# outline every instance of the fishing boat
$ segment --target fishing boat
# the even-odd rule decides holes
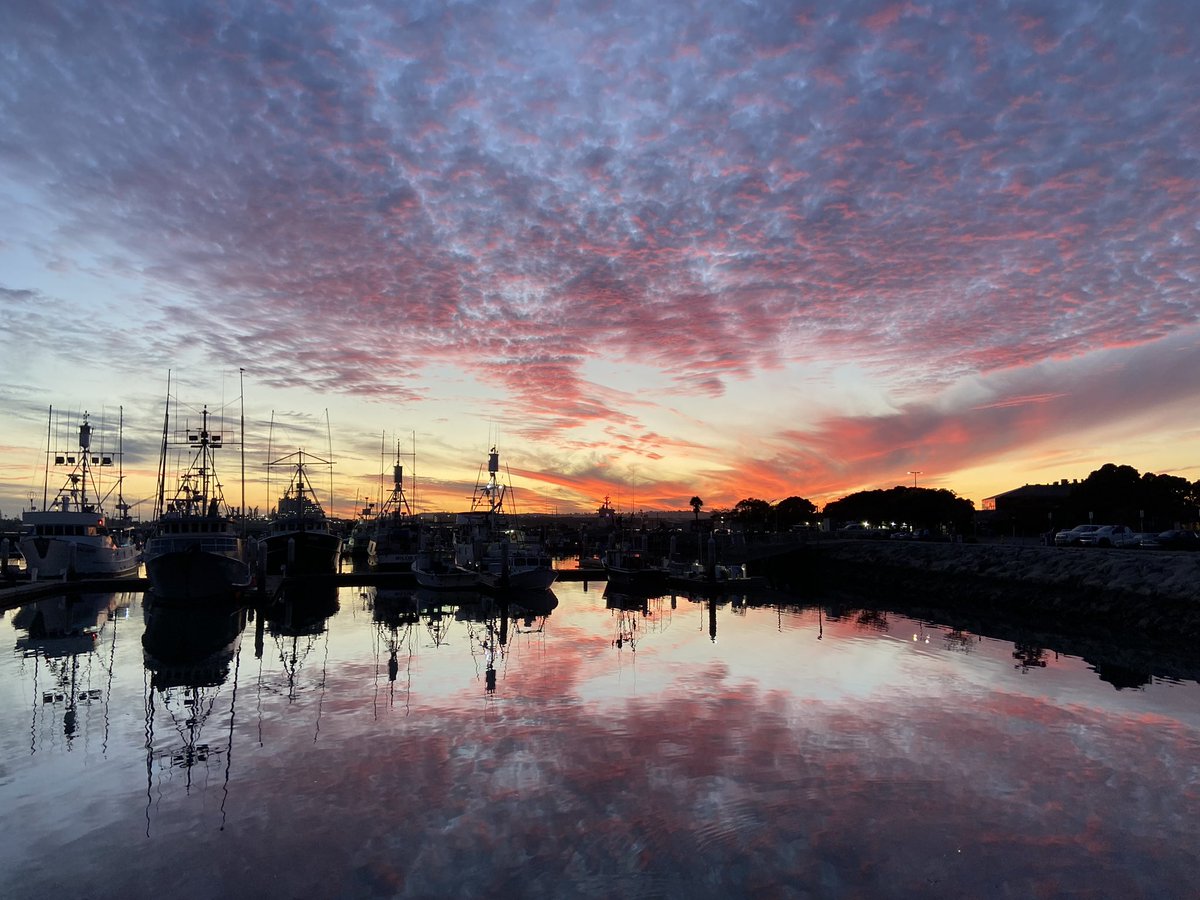
[[[300,450],[269,463],[269,467],[286,467],[291,470],[289,483],[278,503],[275,517],[269,522],[269,532],[261,540],[266,548],[266,570],[269,575],[282,573],[287,575],[333,573],[337,571],[342,542],[340,536],[332,532],[324,509],[321,505],[307,473],[308,465],[332,466],[331,462]]]
[[[751,592],[767,587],[767,579],[762,575],[753,576],[749,574],[745,564],[714,564],[708,567],[696,561],[684,570],[671,573],[667,582],[672,586],[682,588],[690,592],[724,593],[737,594]]]
[[[480,587],[496,591],[534,591],[549,589],[558,576],[550,557],[536,541],[530,539],[519,529],[511,525],[505,503],[511,488],[499,480],[499,454],[494,446],[489,453],[487,465],[488,479],[483,483],[482,470],[473,495],[471,511],[456,516],[455,561],[460,567],[478,573]]]
[[[411,569],[418,584],[422,587],[442,591],[457,591],[473,589],[480,584],[480,576],[478,572],[456,564],[454,551],[450,549],[431,548],[419,551],[411,565]]]
[[[368,561],[371,568],[380,571],[411,571],[420,546],[420,527],[412,512],[404,490],[404,470],[400,460],[400,452],[398,447],[393,468],[393,486],[389,495],[384,501],[375,522],[374,533],[369,542]]]
[[[621,546],[605,550],[603,566],[608,583],[620,587],[632,588],[643,591],[661,588],[666,585],[668,573],[659,560],[643,550]]]
[[[376,527],[376,507],[374,502],[366,502],[359,510],[343,548],[343,554],[349,557],[355,564],[364,564],[368,562],[371,539]]]
[[[96,452],[92,446],[93,430],[86,411],[78,430],[78,450],[65,453],[48,452],[46,478],[48,486],[51,466],[69,470],[65,480],[52,502],[44,495],[42,510],[32,506],[22,512],[22,532],[19,543],[30,577],[96,577],[123,577],[136,575],[141,557],[130,528],[113,527],[102,505],[115,490],[119,491],[123,479],[120,475],[107,493],[102,494],[97,467],[102,471],[114,465],[114,455]],[[119,448],[115,459],[120,459]]]
[[[144,554],[147,578],[156,597],[163,600],[200,601],[231,596],[253,585],[252,561],[255,555],[226,503],[215,465],[216,451],[223,447],[223,435],[210,429],[208,408],[204,406],[199,429],[186,428],[175,446],[187,446],[189,464],[178,477],[174,495],[166,494],[167,460],[170,444],[165,423],[159,476],[160,482],[152,534],[146,542]]]

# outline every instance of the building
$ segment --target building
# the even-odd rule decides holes
[[[1063,480],[1049,484],[1029,484],[986,498],[982,502],[981,522],[998,531],[1034,535],[1078,524],[1067,520],[1071,513],[1071,496],[1081,483],[1077,480]]]

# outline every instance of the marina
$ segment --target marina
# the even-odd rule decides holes
[[[758,3],[49,3],[8,3],[1,14],[0,295],[5,311],[0,457],[0,900],[303,898],[617,898],[623,900],[1200,897],[1200,433],[1195,426],[1199,347],[1200,35],[1184,4]]]

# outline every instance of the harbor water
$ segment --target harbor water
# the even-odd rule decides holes
[[[265,610],[167,608],[138,592],[49,598],[3,614],[0,665],[0,801],[6,832],[0,851],[6,897],[314,897],[538,896],[641,897],[1181,896],[1193,891],[1200,851],[1200,684],[1177,673],[1143,672],[1056,649],[1044,640],[1006,639],[869,608],[784,597],[633,597],[606,590],[604,583],[560,582],[549,592],[502,604],[479,597],[360,586],[317,589]]]

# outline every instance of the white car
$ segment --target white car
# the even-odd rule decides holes
[[[1139,537],[1129,526],[1119,525],[1105,525],[1097,527],[1094,531],[1081,534],[1079,540],[1080,544],[1084,546],[1109,547],[1136,546]]]
[[[1056,546],[1077,546],[1081,544],[1083,535],[1092,533],[1102,526],[1089,525],[1078,525],[1073,528],[1060,531],[1055,535],[1054,542]]]

